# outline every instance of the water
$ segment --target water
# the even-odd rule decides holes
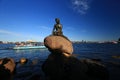
[[[3,49],[7,49],[11,48],[15,46],[15,44],[0,44],[0,50]]]
[[[73,44],[74,48],[74,54],[78,55],[76,57],[79,59],[85,58],[92,59],[99,59],[101,60],[101,64],[102,63],[108,68],[110,75],[110,80],[120,80],[120,57],[118,59],[116,58],[111,57],[114,56],[120,56],[120,49],[120,44],[105,44],[107,43],[103,44],[96,44],[98,43],[94,44],[90,44],[91,43],[87,44]]]
[[[94,59],[100,59],[102,63],[106,66],[107,66],[108,69],[110,73],[110,80],[120,80],[120,59],[114,58],[111,56],[120,56],[120,44],[101,44],[93,43],[95,44],[91,43],[93,44],[87,43],[88,44],[84,43],[79,44],[75,43],[77,44],[73,44],[74,50],[73,54],[79,59],[85,58]],[[28,63],[24,65],[22,65],[18,64],[16,68],[17,68],[16,70],[17,72],[15,76],[14,80],[25,80],[29,79],[32,75],[38,74],[40,75],[44,75],[41,69],[41,66],[47,58],[47,56],[51,53],[46,49],[31,49],[29,50],[0,50],[0,58],[10,57],[15,59],[16,63],[17,62],[21,59],[20,58],[24,57],[28,59]]]
[[[75,54],[79,54],[79,58],[86,58],[84,57],[89,58],[99,58],[103,60],[103,61],[107,61],[112,60],[114,59],[110,57],[112,56],[115,55],[120,55],[120,44],[101,44],[93,43],[95,44],[91,43],[92,44],[89,43],[87,44],[73,44],[74,48],[74,52]]]

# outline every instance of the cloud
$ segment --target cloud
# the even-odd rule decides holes
[[[36,35],[34,33],[34,35],[30,33],[25,33],[27,32],[23,33],[19,33],[6,30],[4,30],[0,29],[0,34],[3,34],[7,36],[8,37],[9,36],[10,37],[11,35],[11,38],[15,38],[17,40],[21,40],[19,39],[23,40],[34,39],[36,40],[43,39],[43,37],[38,35]],[[7,40],[8,40],[8,39],[7,38]]]
[[[20,34],[13,32],[5,30],[0,30],[0,34],[5,34],[17,36],[20,36]]]
[[[71,0],[73,10],[74,10],[81,14],[86,14],[87,10],[90,8],[88,0]]]

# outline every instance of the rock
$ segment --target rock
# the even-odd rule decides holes
[[[73,50],[72,42],[65,38],[66,37],[58,36],[49,36],[45,38],[44,41],[44,45],[48,48],[51,53],[63,53],[72,54]]]
[[[80,61],[84,63],[87,65],[88,69],[86,73],[90,78],[94,78],[96,80],[109,80],[109,73],[106,67],[104,67],[106,66],[98,62],[94,61],[90,59],[85,59]]]
[[[111,64],[112,64],[112,65],[120,68],[120,62],[112,61],[107,62]]]
[[[23,64],[27,63],[28,59],[25,58],[21,58],[20,61],[21,64]]]
[[[101,62],[102,60],[98,58],[93,58],[90,60],[97,62]]]
[[[108,80],[108,71],[105,66],[97,62],[100,60],[97,61],[96,59],[94,60],[87,59],[85,60],[78,60],[76,57],[72,56],[73,51],[73,47],[71,41],[65,37],[63,36],[57,36],[51,35],[53,36],[49,36],[44,39],[44,44],[48,49],[51,53],[43,64],[42,67],[42,69],[45,74],[47,80]]]
[[[12,76],[15,71],[15,69],[16,63],[15,65],[14,59],[10,58],[2,58],[4,59],[0,59],[0,80],[11,80]]]
[[[115,55],[117,56],[112,56],[112,58],[116,59],[120,59],[120,55]]]
[[[68,57],[67,57],[63,54],[55,54],[53,53],[49,55],[47,59],[42,66],[42,69],[46,76],[49,80],[82,80],[87,78],[85,74],[85,73],[87,70],[87,66],[84,64],[80,62],[80,61],[73,57],[72,56]]]
[[[93,62],[90,60],[79,60],[76,58],[72,56],[68,57],[67,57],[63,54],[57,54],[51,53],[48,57],[47,59],[42,66],[42,69],[46,76],[48,80],[108,80],[108,72],[105,66],[97,64],[98,63]]]
[[[38,64],[38,59],[34,59],[33,61],[32,59],[32,65],[34,65]]]

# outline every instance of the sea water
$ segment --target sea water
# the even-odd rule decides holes
[[[73,54],[76,58],[81,59],[99,59],[101,63],[103,63],[108,69],[110,73],[110,80],[120,80],[120,58],[113,58],[113,56],[120,56],[120,44],[112,44],[108,43],[110,44],[104,43],[74,43],[73,46],[74,50]],[[13,58],[16,61],[14,62],[18,62],[22,57],[23,59],[23,57],[28,59],[28,63],[24,65],[18,64],[16,67],[16,74],[14,80],[27,80],[33,75],[38,74],[42,76],[43,74],[41,67],[44,62],[47,58],[50,53],[48,50],[49,49],[34,49],[20,50],[16,50],[8,49],[10,50],[5,49],[1,49],[0,52],[0,58],[4,58],[9,57]]]

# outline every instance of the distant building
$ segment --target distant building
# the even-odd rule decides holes
[[[0,40],[0,44],[3,44],[2,40],[1,42]]]

